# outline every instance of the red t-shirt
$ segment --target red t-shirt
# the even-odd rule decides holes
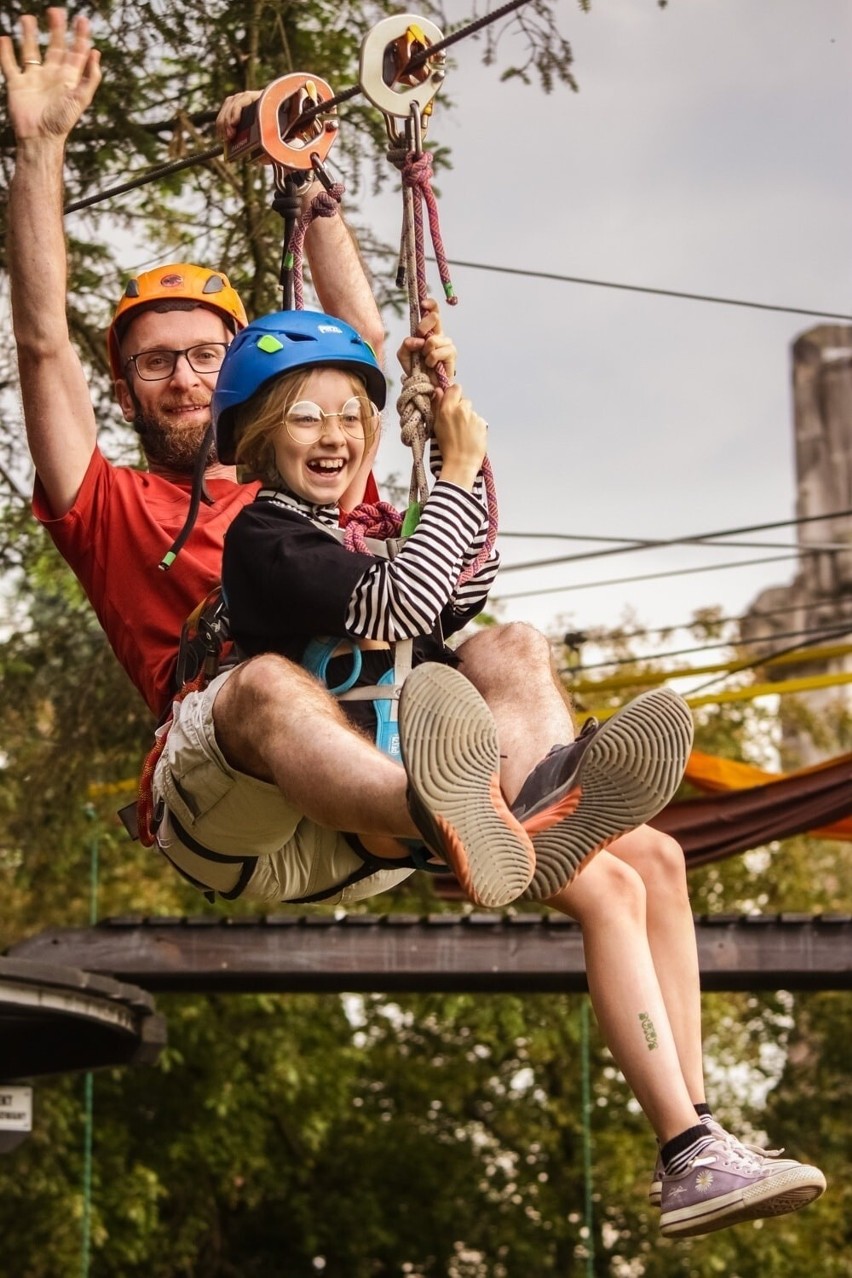
[[[32,509],[80,581],[117,658],[154,714],[159,717],[169,701],[181,629],[185,620],[220,579],[224,535],[235,515],[256,495],[258,484],[240,485],[224,478],[206,482],[214,505],[201,504],[193,531],[168,572],[157,566],[184,523],[190,499],[191,477],[179,483],[127,467],[115,467],[95,448],[74,506],[61,518],[53,518],[41,483],[37,478]]]
[[[157,566],[184,523],[190,500],[191,478],[172,480],[130,468],[114,466],[95,448],[74,506],[62,518],[53,518],[41,481],[36,479],[32,509],[79,580],[120,663],[157,719],[162,715],[174,690],[173,679],[181,630],[184,622],[220,579],[225,532],[242,507],[254,499],[260,484],[240,485],[226,479],[208,480],[206,486],[214,504],[201,503],[192,533],[167,572]],[[373,474],[368,476],[364,501],[379,500]]]

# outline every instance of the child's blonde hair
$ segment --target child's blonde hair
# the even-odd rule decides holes
[[[306,368],[285,374],[263,387],[247,401],[234,409],[235,459],[243,480],[258,479],[266,483],[277,484],[282,481],[276,465],[274,438],[283,426],[287,410],[303,397],[303,390],[315,368]],[[348,370],[341,370],[349,379],[353,395],[366,396],[366,385]],[[366,435],[367,444],[373,438]]]

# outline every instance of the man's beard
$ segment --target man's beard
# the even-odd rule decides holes
[[[194,470],[206,429],[202,424],[195,424],[177,429],[172,425],[164,422],[158,417],[144,414],[137,403],[137,410],[133,424],[148,462],[170,471],[181,474],[192,474]],[[213,439],[207,457],[207,466],[217,462],[215,443]]]

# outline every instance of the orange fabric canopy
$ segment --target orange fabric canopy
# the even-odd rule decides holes
[[[650,822],[679,840],[690,866],[708,863],[777,840],[805,833],[826,838],[852,839],[852,753],[790,774],[770,774],[752,766],[692,752],[685,775],[692,784],[708,792],[709,797],[672,803]]]

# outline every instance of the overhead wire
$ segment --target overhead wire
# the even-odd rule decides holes
[[[790,604],[781,608],[760,610],[740,616],[709,617],[706,622],[698,617],[684,623],[624,630],[619,628],[609,629],[592,629],[588,636],[588,642],[599,644],[611,639],[622,641],[645,637],[649,635],[663,635],[682,630],[688,630],[703,624],[717,626],[740,624],[748,618],[762,619],[789,615],[793,609]]]
[[[502,573],[582,561],[649,549],[654,549],[693,544],[712,544],[712,539],[726,538],[791,526],[801,526],[821,521],[844,518],[852,515],[852,507],[835,512],[745,526],[680,537],[657,539],[619,539],[619,545],[582,553],[506,565],[501,568]],[[593,537],[600,542],[617,540],[609,536]],[[567,536],[554,533],[554,537]],[[580,540],[588,539],[585,534]]]
[[[760,557],[752,559],[637,575],[589,582],[579,582],[567,585],[504,593],[496,596],[494,602],[579,590],[668,578],[770,563],[787,562],[800,557],[796,554]]]
[[[852,314],[831,311],[727,297],[715,295],[582,277],[550,272],[466,261],[458,259],[448,259],[448,264],[457,267],[578,285],[632,292],[682,300],[686,300],[816,318],[831,319],[848,322],[852,321]]]

